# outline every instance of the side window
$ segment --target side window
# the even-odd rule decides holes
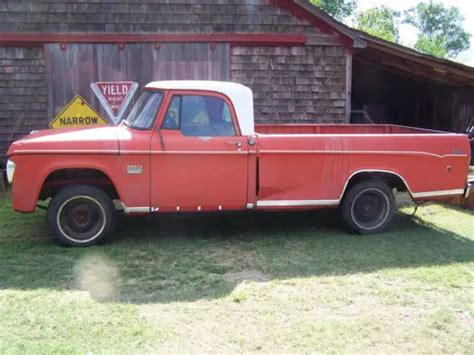
[[[235,136],[236,133],[229,108],[225,101],[220,98],[210,96],[190,95],[184,95],[182,96],[174,96],[164,120],[162,127],[164,129],[180,129],[182,134],[186,136]]]
[[[165,116],[164,121],[162,125],[162,129],[168,129],[175,130],[179,129],[179,120],[180,114],[181,100],[181,96],[174,96],[171,102],[167,112]]]

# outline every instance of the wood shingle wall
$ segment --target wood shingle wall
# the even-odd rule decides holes
[[[297,18],[290,13],[271,4],[271,0],[106,0],[31,0],[27,1],[3,0],[0,4],[0,32],[51,32],[62,33],[66,32],[151,33],[242,33],[250,32],[299,33],[308,31],[315,34],[321,32],[306,21]]]
[[[44,54],[42,48],[26,48],[0,47],[0,159],[4,158],[7,149],[12,141],[35,129],[42,129],[47,127],[46,114],[47,110],[46,95],[46,80]]]
[[[251,87],[254,92],[255,115],[257,123],[309,123],[313,122],[330,123],[345,123],[346,109],[346,53],[344,47],[327,47],[305,46],[303,47],[241,47],[233,48],[231,59],[231,76],[232,80]]]
[[[90,89],[90,82],[101,81],[130,80],[137,81],[142,86],[149,81],[167,79],[211,79],[236,81],[249,86],[255,93],[255,110],[257,122],[344,122],[346,111],[346,72],[347,44],[342,44],[336,30],[316,26],[306,19],[276,5],[273,0],[24,0],[2,0],[0,4],[0,33],[68,34],[98,35],[103,34],[171,34],[239,34],[304,35],[307,39],[306,45],[300,44],[293,46],[277,43],[258,46],[223,42],[217,43],[126,43],[122,49],[115,43],[89,42],[60,44],[48,42],[36,43],[35,47],[11,44],[7,47],[0,46],[0,166],[4,165],[6,150],[13,140],[32,130],[47,127],[48,123],[74,95],[79,94],[86,98],[100,113],[105,114]]]

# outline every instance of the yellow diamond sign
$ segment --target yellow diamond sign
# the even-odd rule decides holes
[[[50,123],[51,128],[79,127],[83,126],[98,125],[107,125],[108,123],[94,110],[92,106],[85,101],[86,100],[77,94],[62,111],[56,115],[54,119]]]

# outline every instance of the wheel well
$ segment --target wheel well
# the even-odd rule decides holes
[[[389,172],[367,171],[357,173],[350,177],[349,181],[347,183],[344,191],[344,195],[349,191],[351,187],[363,181],[374,179],[380,180],[385,182],[391,189],[395,188],[401,192],[409,191],[408,187],[403,179],[398,175],[394,173]]]
[[[46,179],[43,184],[39,196],[39,200],[45,200],[53,196],[61,189],[66,186],[81,184],[94,186],[100,188],[112,199],[120,199],[116,189],[111,180],[108,176],[99,170],[82,168],[74,168],[72,169],[63,169],[52,172]]]

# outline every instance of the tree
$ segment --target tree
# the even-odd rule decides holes
[[[399,24],[400,12],[392,10],[392,9],[384,5],[368,9],[358,14],[356,20],[356,28],[372,35],[383,39],[389,41],[397,43],[399,42],[399,31],[398,26]]]
[[[453,56],[449,56],[446,48],[442,39],[437,37],[433,38],[420,34],[415,45],[416,49],[422,52],[430,54],[440,58],[447,58]]]
[[[349,16],[353,13],[357,6],[357,0],[311,0],[311,3],[320,8],[324,11],[336,18],[336,19],[341,20]]]
[[[404,22],[416,27],[420,32],[415,47],[417,50],[443,58],[454,58],[461,52],[469,48],[470,44],[470,34],[465,31],[462,26],[464,19],[458,7],[445,7],[442,3],[431,2],[428,4],[422,2],[405,12],[405,18]]]

